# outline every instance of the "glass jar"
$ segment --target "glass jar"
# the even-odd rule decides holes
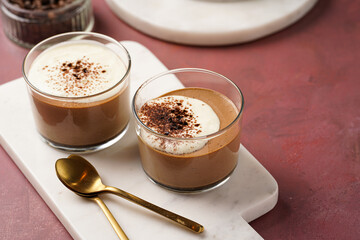
[[[7,0],[1,0],[2,23],[4,31],[8,38],[17,44],[23,47],[30,48],[41,41],[47,38],[60,33],[75,31],[91,31],[94,24],[94,19],[92,9],[91,0],[75,0],[72,2],[57,8],[49,9],[29,9],[23,8],[18,5]]]

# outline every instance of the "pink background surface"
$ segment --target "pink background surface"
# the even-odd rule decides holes
[[[351,0],[320,0],[313,10],[301,20],[283,31],[251,43],[222,47],[191,47],[161,41],[147,36],[135,30],[116,17],[102,0],[93,0],[96,22],[94,31],[108,35],[118,40],[131,40],[139,42],[148,48],[170,69],[185,67],[201,67],[218,72],[235,81],[244,93],[245,103],[242,143],[269,171],[279,183],[279,202],[273,210],[250,224],[264,239],[359,239],[360,235],[360,51],[360,2]],[[71,239],[71,237],[4,150],[0,146],[0,239]],[[1,30],[0,35],[0,83],[2,84],[21,76],[21,63],[28,50],[18,47],[8,40]]]

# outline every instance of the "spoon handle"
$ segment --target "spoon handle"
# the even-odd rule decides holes
[[[109,186],[106,186],[106,191],[112,193],[130,201],[148,209],[161,215],[183,226],[184,226],[197,233],[200,233],[204,231],[204,227],[202,225],[191,220],[174,213],[155,205],[140,198],[127,192],[117,188]]]
[[[125,233],[120,226],[110,211],[105,204],[98,196],[90,198],[92,199],[98,204],[106,216],[108,220],[112,226],[116,233],[120,240],[129,240]]]

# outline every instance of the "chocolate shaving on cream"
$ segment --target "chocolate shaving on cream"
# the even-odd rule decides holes
[[[185,138],[191,138],[198,134],[202,131],[200,125],[197,121],[196,117],[193,112],[189,105],[184,104],[184,100],[171,96],[163,97],[161,101],[153,101],[145,103],[142,107],[139,113],[140,120],[147,126],[156,132],[168,136],[172,137]]]
[[[160,137],[142,129],[141,135],[143,140],[156,149],[174,154],[184,154],[196,151],[202,148],[206,145],[207,141],[206,139],[193,139],[193,138],[210,134],[219,130],[220,124],[219,118],[210,106],[204,102],[200,100],[183,96],[171,95],[150,100],[144,104],[138,113],[140,120],[151,129],[156,132],[164,135],[165,137]],[[185,140],[179,139],[170,139],[166,137],[182,138]]]
[[[50,68],[47,66],[43,67],[43,70],[47,71],[51,74],[48,79],[54,83],[54,89],[58,89],[70,95],[75,96],[85,96],[89,94],[88,91],[91,91],[96,88],[100,85],[105,81],[102,75],[107,72],[105,71],[103,66],[97,63],[92,62],[85,56],[73,62],[67,61],[62,62],[58,65],[54,66]]]

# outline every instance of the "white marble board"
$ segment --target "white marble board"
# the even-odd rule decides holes
[[[136,29],[151,36],[164,40],[177,43],[195,45],[223,45],[241,43],[255,40],[273,33],[285,28],[302,18],[315,4],[318,0],[106,0],[111,10],[120,18]]]
[[[240,152],[239,164],[229,181],[219,188],[202,194],[181,194],[172,192],[157,186],[148,180],[142,170],[139,158],[134,127],[130,125],[130,129],[122,140],[108,149],[85,156],[97,169],[106,184],[118,187],[160,206],[192,219],[204,225],[205,231],[201,234],[195,234],[171,222],[160,216],[116,196],[108,195],[101,196],[130,239],[166,239],[180,240],[187,239],[263,239],[247,223],[259,217],[269,211],[275,206],[278,196],[278,187],[276,181],[258,161],[242,146]],[[95,239],[117,239],[116,235],[102,212],[96,203],[80,197],[76,195],[63,186],[56,176],[55,169],[55,161],[59,158],[65,157],[69,154],[54,149],[42,142],[36,132],[31,113],[29,101],[23,79],[18,79],[0,86],[0,143],[70,233],[74,239],[90,240]],[[156,74],[165,71],[166,67],[145,47],[136,42],[124,41],[124,45],[129,51],[132,59],[131,90],[132,94],[143,81]]]

